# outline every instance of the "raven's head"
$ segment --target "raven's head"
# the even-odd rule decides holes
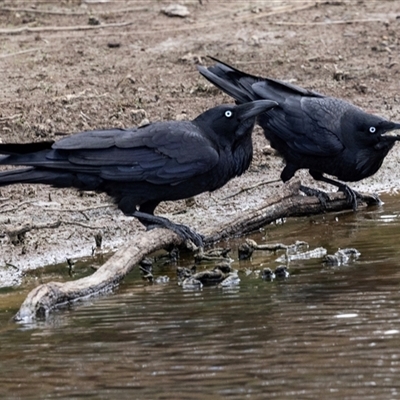
[[[369,125],[368,130],[369,135],[375,136],[377,142],[374,146],[375,150],[379,151],[381,150],[385,151],[391,149],[396,141],[400,140],[400,136],[393,133],[395,132],[393,131],[400,130],[400,124],[392,121],[386,120],[380,117],[372,116],[374,118]]]
[[[400,124],[385,119],[375,115],[366,113],[358,108],[354,107],[348,110],[347,115],[341,122],[341,126],[345,126],[346,140],[348,146],[351,150],[356,162],[356,167],[359,179],[373,175],[380,167],[384,159],[397,140],[400,140],[400,136],[396,136],[390,135],[391,132],[400,128]]]
[[[353,141],[358,148],[373,148],[378,151],[383,150],[389,150],[394,145],[395,141],[400,140],[400,136],[391,134],[394,131],[400,129],[400,124],[385,119],[379,116],[367,113],[356,107],[349,108],[342,118],[341,123],[343,133],[347,136],[346,141]]]
[[[259,100],[239,105],[221,105],[208,110],[196,118],[194,122],[201,126],[203,132],[207,132],[207,136],[212,140],[219,145],[223,145],[229,143],[232,145],[243,137],[250,136],[258,115],[276,106],[277,102],[266,100]]]
[[[201,130],[213,144],[215,148],[220,154],[224,154],[234,160],[227,165],[232,171],[233,176],[241,175],[249,166],[253,155],[251,135],[257,116],[262,113],[276,106],[277,102],[266,100],[259,100],[238,105],[220,105],[205,112],[196,118],[193,122],[200,126]]]

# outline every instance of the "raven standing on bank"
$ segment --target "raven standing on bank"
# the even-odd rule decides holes
[[[202,237],[186,226],[175,224],[165,218],[154,216],[154,210],[161,201],[183,199],[208,191],[216,190],[233,178],[240,175],[248,168],[252,158],[252,147],[251,134],[257,115],[275,106],[275,102],[264,100],[238,105],[222,105],[208,110],[192,121],[178,121],[157,122],[139,128],[99,130],[83,132],[64,138],[56,142],[46,142],[19,144],[0,144],[0,154],[9,154],[0,158],[0,165],[22,165],[28,168],[5,171],[0,173],[0,186],[18,183],[47,184],[60,188],[67,187],[105,192],[112,197],[124,214],[137,217],[147,228],[164,227],[172,230],[186,239],[190,239],[198,246],[202,245]]]
[[[213,84],[234,98],[239,104],[260,99],[276,101],[278,106],[259,115],[258,121],[270,143],[285,159],[286,165],[281,174],[282,182],[290,180],[298,169],[308,169],[313,178],[337,186],[345,195],[350,204],[356,209],[359,194],[343,183],[324,176],[324,174],[332,175],[343,181],[358,181],[370,176],[377,172],[389,151],[393,147],[396,140],[400,140],[400,136],[387,136],[386,133],[400,128],[399,124],[365,112],[359,108],[343,100],[323,95],[282,81],[250,75],[215,59],[217,64],[208,68],[198,66],[199,72]],[[326,194],[301,185],[301,190],[307,194],[316,194],[321,202],[325,202]]]

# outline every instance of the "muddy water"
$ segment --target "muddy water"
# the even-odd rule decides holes
[[[237,289],[225,290],[207,287],[199,291],[185,291],[177,285],[172,267],[158,267],[154,273],[172,277],[168,284],[148,285],[142,281],[139,272],[133,272],[114,295],[88,301],[53,315],[49,321],[26,326],[10,323],[10,318],[17,310],[28,289],[6,290],[1,291],[0,336],[0,397],[10,399],[206,399],[262,399],[266,398],[289,399],[390,399],[400,397],[400,198],[386,197],[384,206],[367,210],[296,219],[269,226],[261,233],[252,237],[259,242],[281,242],[289,244],[297,240],[306,240],[312,248],[323,246],[331,253],[342,247],[356,247],[361,253],[360,259],[345,266],[328,267],[319,259],[291,262],[289,279],[266,282],[250,272],[268,266],[275,269],[277,254],[256,252],[251,261],[233,263],[240,271],[241,283]],[[238,242],[230,242],[235,259]]]

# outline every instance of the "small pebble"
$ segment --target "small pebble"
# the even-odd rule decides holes
[[[100,21],[97,17],[93,16],[90,16],[88,20],[88,24],[93,26],[100,25]]]
[[[194,277],[191,277],[184,279],[181,284],[182,288],[186,290],[197,290],[202,288],[203,286],[203,285],[199,280],[192,278]]]
[[[163,10],[160,10],[166,15],[172,17],[179,17],[184,18],[190,15],[190,13],[187,7],[179,4],[171,4],[161,9]]]
[[[231,273],[230,272],[227,276],[218,286],[222,288],[230,288],[238,286],[240,282],[240,279],[236,271]]]
[[[107,43],[107,46],[110,48],[119,48],[121,45],[121,43],[117,42],[111,42]]]
[[[274,272],[277,278],[279,278],[283,279],[289,277],[289,273],[286,266],[281,265],[276,268]]]
[[[261,278],[265,280],[271,281],[275,279],[276,276],[274,272],[269,268],[264,268],[261,273]]]
[[[157,277],[154,281],[155,284],[161,284],[168,283],[170,279],[168,276],[161,276]]]
[[[176,271],[177,275],[179,281],[182,281],[192,276],[196,271],[196,267],[194,265],[191,269],[184,267],[177,267]]]

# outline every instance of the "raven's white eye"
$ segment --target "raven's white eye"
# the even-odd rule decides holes
[[[376,128],[373,126],[372,125],[369,129],[370,134],[371,133],[375,133],[376,132]]]
[[[231,110],[227,110],[226,112],[225,110],[225,117],[230,118],[231,118],[233,114]]]

